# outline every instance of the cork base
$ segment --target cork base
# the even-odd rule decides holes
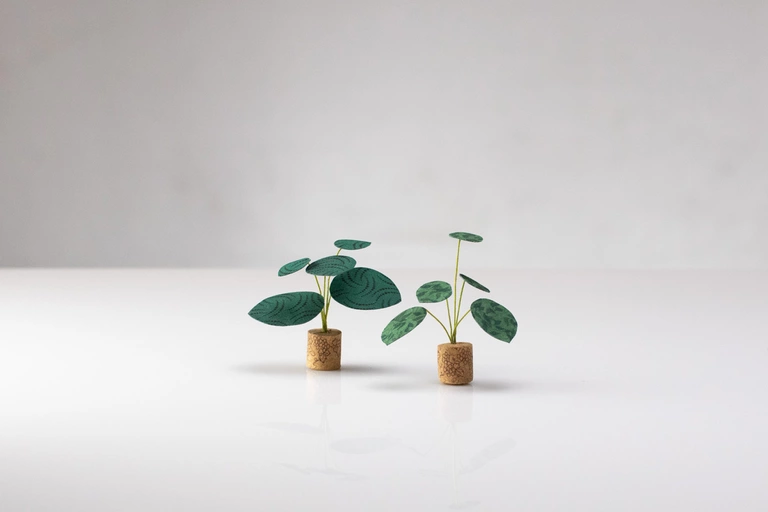
[[[308,331],[307,346],[306,367],[310,369],[328,371],[340,369],[341,353],[341,330],[329,329],[326,333],[319,329],[312,329]]]
[[[454,385],[462,385],[470,383],[473,379],[473,358],[472,343],[459,342],[454,344],[448,343],[438,345],[438,372],[440,381],[445,384]]]

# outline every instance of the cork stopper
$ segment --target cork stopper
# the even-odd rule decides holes
[[[454,344],[448,343],[438,345],[438,372],[440,381],[445,384],[454,385],[461,385],[470,383],[473,379],[473,360],[472,343],[459,342]]]
[[[310,369],[327,371],[340,369],[341,351],[341,331],[336,329],[329,329],[326,333],[319,329],[312,329],[308,331],[306,367]]]

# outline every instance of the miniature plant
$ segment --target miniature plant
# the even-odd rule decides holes
[[[395,317],[384,329],[381,336],[382,341],[388,345],[406,335],[418,326],[428,314],[438,322],[445,332],[451,344],[457,343],[458,326],[470,312],[477,323],[486,333],[501,341],[510,342],[517,332],[517,321],[508,309],[492,300],[484,298],[476,299],[467,311],[462,314],[461,310],[464,291],[466,284],[483,292],[490,293],[489,289],[473,279],[459,272],[459,260],[462,241],[474,243],[478,243],[483,240],[482,236],[464,232],[456,232],[448,235],[458,240],[453,286],[446,281],[432,281],[424,284],[415,292],[419,303],[437,303],[445,301],[447,314],[447,325],[425,307],[418,306],[407,309]],[[461,289],[457,288],[459,276],[462,278]],[[453,305],[449,299],[453,297]]]
[[[370,242],[355,240],[341,239],[333,243],[338,249],[335,255],[328,256],[312,262],[309,258],[304,258],[287,263],[278,270],[278,276],[283,277],[305,269],[306,273],[313,276],[318,291],[301,291],[276,295],[263,300],[251,309],[249,315],[260,322],[277,326],[292,326],[307,323],[320,314],[323,332],[328,332],[328,316],[332,299],[349,308],[361,310],[372,310],[385,308],[401,302],[401,295],[395,284],[385,275],[373,269],[362,267],[356,267],[356,259],[340,254],[342,250],[358,250],[371,246]]]

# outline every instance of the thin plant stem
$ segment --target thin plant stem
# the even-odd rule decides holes
[[[325,307],[326,315],[327,317],[330,307],[331,303],[330,286],[330,277],[328,280],[328,285],[326,294],[326,298]]]
[[[461,322],[471,311],[472,310],[467,310],[464,314],[459,320],[455,327],[454,328],[454,336],[456,335],[456,331],[458,326]]]
[[[459,296],[458,308],[457,308],[459,312],[461,311],[461,307],[462,303],[464,289],[466,284],[466,281],[463,281],[461,290]]]
[[[464,286],[468,283],[465,281],[461,283],[461,291],[459,294],[459,305],[456,309],[456,315],[458,316],[461,312],[461,301],[464,297]],[[453,331],[450,332],[453,334],[453,341],[455,342],[457,338],[458,334],[459,326],[459,322],[456,321],[456,317],[454,317],[453,322]]]
[[[453,320],[452,318],[448,299],[445,300],[446,305],[448,320],[448,327],[451,332],[453,331]]]
[[[326,325],[331,302],[330,289],[330,278],[324,275],[324,284],[323,291],[320,293],[323,295],[324,303],[324,312],[326,320]],[[343,249],[339,248],[336,254],[338,256]],[[318,285],[319,288],[319,282]]]
[[[463,281],[461,290],[459,296],[458,307],[457,309],[458,313],[456,314],[460,313],[461,309],[462,302],[464,289],[467,281]],[[458,322],[454,321],[453,328],[453,339],[456,340],[457,334],[457,332]]]
[[[454,285],[453,289],[454,295],[454,311],[453,315],[454,321],[458,317],[457,302],[456,292],[457,290],[457,283],[459,264],[459,259],[461,243],[461,239],[458,240],[457,249],[456,264],[454,278]],[[451,338],[451,343],[455,343],[455,339]]]
[[[313,275],[315,280],[318,288],[319,293],[323,296],[324,306],[320,313],[321,315],[322,326],[323,332],[327,332],[327,312],[325,306],[325,293],[323,289],[320,285],[319,281],[316,275]]]
[[[428,310],[425,307],[425,311],[437,321],[441,326],[444,330],[450,342],[451,336],[448,330],[444,324],[433,314]]]
[[[323,276],[323,292],[322,292],[324,304],[323,310],[324,316],[324,322],[323,331],[326,332],[328,331],[328,307],[327,298],[328,280],[327,276]]]

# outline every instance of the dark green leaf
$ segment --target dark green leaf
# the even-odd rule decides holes
[[[310,321],[318,315],[324,306],[323,296],[315,292],[293,292],[273,296],[263,300],[251,309],[249,315],[259,321],[270,325],[281,326],[291,326],[303,324]]]
[[[503,306],[489,299],[479,299],[473,302],[470,309],[473,317],[480,327],[487,333],[495,338],[507,342],[511,342],[517,331],[517,322],[511,312]]]
[[[463,274],[459,274],[466,283],[482,291],[487,292],[491,292],[488,288],[469,277]]]
[[[416,296],[420,303],[433,303],[440,302],[449,298],[452,294],[452,288],[450,284],[444,281],[433,281],[424,284],[417,289]]]
[[[371,245],[371,242],[365,241],[346,239],[341,239],[334,242],[334,245],[338,248],[346,250],[357,250],[365,248]]]
[[[306,268],[306,272],[310,274],[322,276],[335,276],[353,268],[357,262],[349,256],[335,255],[322,258],[313,262]]]
[[[384,329],[381,336],[382,341],[387,345],[389,345],[407,334],[414,329],[423,321],[427,314],[427,310],[422,307],[418,306],[407,309],[395,317]]]
[[[449,234],[450,237],[464,241],[476,243],[483,241],[483,237],[479,235],[474,234],[465,232],[455,232]]]
[[[296,260],[286,264],[281,267],[278,272],[278,276],[284,276],[289,275],[298,271],[302,269],[309,264],[311,260],[308,258],[301,258],[303,259]]]
[[[373,269],[362,267],[358,267],[347,271],[335,277],[331,283],[330,290],[331,295],[338,303],[353,309],[367,310],[382,309],[396,304],[401,301],[401,296],[397,287],[387,276]]]

